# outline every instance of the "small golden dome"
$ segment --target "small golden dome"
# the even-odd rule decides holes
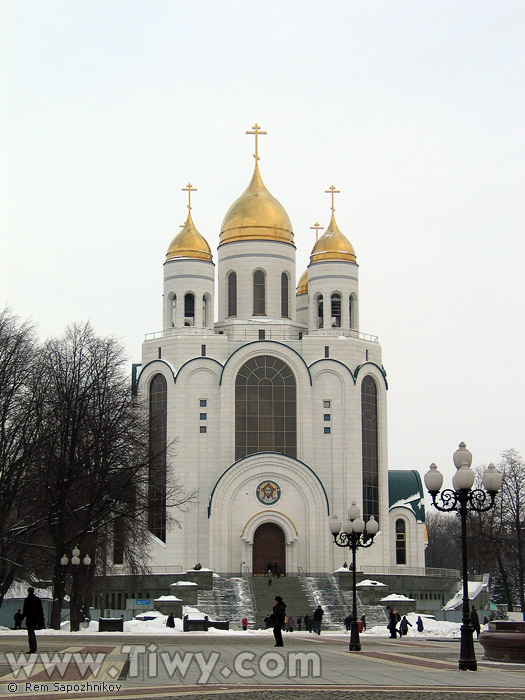
[[[262,181],[257,162],[250,184],[243,194],[231,205],[222,222],[219,245],[234,241],[267,239],[294,245],[294,238],[290,220],[284,208],[270,193]]]
[[[212,258],[211,250],[206,240],[196,229],[191,216],[191,212],[189,210],[187,219],[182,229],[173,239],[168,249],[166,256],[166,260],[170,260],[176,258],[191,258],[203,260],[211,262]]]
[[[308,270],[305,270],[301,276],[298,282],[296,289],[296,295],[300,295],[308,293]]]
[[[347,238],[342,234],[337,225],[335,219],[333,212],[331,220],[326,232],[321,236],[312,249],[310,260],[311,264],[319,261],[330,260],[356,262],[356,256],[353,247]]]

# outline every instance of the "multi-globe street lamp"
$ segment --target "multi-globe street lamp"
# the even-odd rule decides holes
[[[372,515],[367,523],[361,518],[359,509],[354,501],[348,509],[348,519],[342,524],[335,514],[330,520],[329,525],[336,546],[349,548],[352,552],[352,573],[353,577],[352,584],[353,596],[351,630],[349,646],[349,651],[360,651],[361,647],[359,635],[359,628],[357,616],[356,563],[356,551],[361,548],[367,548],[371,546],[379,529],[379,524]]]
[[[79,571],[81,562],[80,555],[80,551],[77,545],[72,551],[72,556],[70,561],[65,553],[61,558],[60,562],[64,569],[71,563],[72,583],[71,587],[70,608],[70,631],[79,631],[80,624],[78,612],[78,605],[77,601],[78,595],[78,588],[77,575]],[[86,569],[90,566],[92,560],[88,553],[83,558],[82,562]]]
[[[455,512],[459,515],[461,522],[463,590],[463,602],[459,670],[477,670],[477,663],[474,650],[473,634],[474,630],[471,623],[470,609],[468,593],[467,539],[466,524],[469,512],[486,512],[494,506],[496,495],[501,485],[502,476],[491,463],[482,476],[482,482],[485,490],[479,488],[472,490],[476,476],[470,467],[473,456],[462,441],[453,456],[453,460],[457,470],[453,478],[453,489],[445,489],[440,492],[443,481],[443,476],[438,470],[435,464],[431,465],[429,470],[424,477],[425,484],[432,498],[433,504],[437,510],[444,512]]]

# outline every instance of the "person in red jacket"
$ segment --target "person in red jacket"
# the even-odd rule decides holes
[[[248,626],[248,621],[246,617],[245,617],[241,619],[242,628],[245,632],[246,631]]]

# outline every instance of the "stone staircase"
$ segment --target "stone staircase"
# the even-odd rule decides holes
[[[343,591],[338,587],[337,579],[333,576],[326,576],[322,577],[306,577],[306,581],[317,604],[321,605],[325,613],[323,617],[323,628],[340,631],[345,629],[344,620],[352,612],[353,595],[351,591]],[[377,625],[387,625],[387,618],[384,608],[380,606],[363,605],[357,594],[357,607],[358,619],[365,613],[367,629]]]
[[[255,614],[251,592],[248,582],[244,578],[238,577],[231,578],[213,577],[213,590],[199,590],[197,608],[213,620],[229,620],[231,629],[241,628],[241,621],[243,617],[247,618],[251,628],[255,622]]]
[[[264,628],[264,619],[271,611],[276,595],[280,595],[286,604],[286,612],[294,617],[294,628],[298,617],[302,617],[306,614],[311,615],[314,609],[314,602],[307,590],[301,577],[283,577],[272,579],[272,585],[268,586],[268,578],[264,576],[256,576],[251,579],[253,592],[256,605],[255,628]]]

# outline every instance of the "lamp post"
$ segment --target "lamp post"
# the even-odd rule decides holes
[[[65,568],[71,563],[72,580],[70,602],[70,631],[79,631],[78,607],[77,602],[78,593],[77,576],[81,562],[80,557],[80,551],[77,545],[72,551],[72,556],[70,561],[65,553],[60,560],[61,565]],[[87,569],[91,563],[91,558],[88,553],[83,558],[82,562]]]
[[[335,514],[331,519],[329,525],[335,544],[340,547],[346,547],[352,550],[352,569],[353,579],[352,583],[353,597],[351,630],[349,646],[349,651],[361,651],[357,614],[356,569],[356,551],[360,548],[367,548],[371,546],[380,526],[372,515],[367,523],[361,518],[359,509],[354,501],[348,509],[348,519],[342,524]]]
[[[432,498],[433,504],[440,512],[457,512],[461,521],[463,589],[463,599],[459,670],[477,670],[477,663],[474,651],[473,628],[471,623],[468,593],[467,540],[466,531],[466,523],[469,512],[486,512],[494,506],[496,495],[501,485],[502,476],[491,463],[484,473],[482,478],[484,489],[472,489],[475,479],[475,474],[471,469],[472,455],[462,441],[453,456],[453,460],[457,470],[453,478],[453,489],[445,489],[440,492],[444,477],[433,463],[424,478],[425,484]]]

